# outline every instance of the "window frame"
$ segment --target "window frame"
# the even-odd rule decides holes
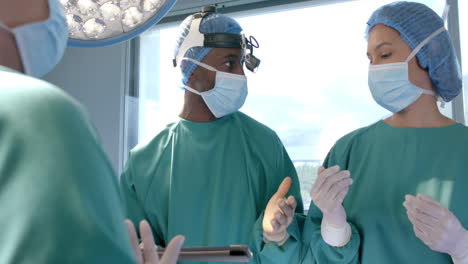
[[[364,1],[362,0],[289,0],[272,0],[267,4],[263,2],[247,3],[250,1],[244,1],[244,4],[236,6],[223,6],[218,9],[221,13],[225,13],[231,16],[247,16],[255,14],[257,15],[283,10],[311,7],[323,5],[330,5],[353,1]],[[129,59],[130,69],[130,83],[126,95],[137,101],[140,97],[140,84],[139,80],[140,74],[139,68],[140,64],[140,45],[141,39],[139,37],[131,41]],[[451,8],[447,21],[447,27],[453,41],[460,65],[462,68],[461,53],[460,22],[459,17],[458,0],[445,0]],[[128,106],[129,100],[125,100],[124,105],[125,113],[124,140],[123,138],[124,146],[122,156],[123,165],[125,163],[129,152],[134,146],[136,142],[128,140],[129,135],[138,135],[138,120],[136,126],[132,125],[138,117],[129,117],[128,110],[134,106]],[[451,110],[451,118],[458,122],[466,125],[464,106],[464,92],[462,88],[461,94],[452,101]],[[171,26],[175,24],[180,24],[183,18],[192,13],[193,10],[187,11],[184,13],[171,13],[157,25],[158,28]],[[262,6],[267,5],[267,8]]]

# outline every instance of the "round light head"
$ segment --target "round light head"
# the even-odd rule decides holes
[[[60,0],[65,9],[67,21],[69,29],[69,46],[78,47],[101,47],[116,44],[134,38],[161,20],[170,10],[174,5],[177,0]]]

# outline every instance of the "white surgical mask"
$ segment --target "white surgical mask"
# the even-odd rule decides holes
[[[215,86],[210,90],[204,92],[200,92],[184,84],[185,89],[202,97],[207,106],[215,117],[219,118],[225,116],[238,110],[242,107],[246,99],[248,92],[247,83],[247,79],[244,75],[228,73],[219,71],[213,67],[206,64],[187,57],[182,60],[188,60],[208,70],[216,72]]]
[[[411,83],[409,79],[408,63],[427,42],[445,30],[443,27],[433,33],[423,41],[415,48],[404,62],[392,63],[377,65],[369,65],[368,83],[372,96],[377,103],[386,109],[394,113],[399,112],[413,103],[423,94],[436,96],[434,92],[430,90],[423,89]]]
[[[68,28],[61,3],[57,0],[49,0],[49,17],[47,20],[20,26],[11,29],[0,22],[1,27],[11,32],[15,37],[21,58],[25,74],[35,77],[42,77],[53,69],[62,57],[65,49],[68,37]]]

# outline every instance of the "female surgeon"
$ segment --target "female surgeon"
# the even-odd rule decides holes
[[[433,11],[423,4],[411,2],[396,2],[377,9],[369,19],[366,32],[368,44],[367,53],[370,62],[368,81],[371,93],[377,103],[393,113],[390,117],[355,131],[339,139],[329,153],[324,163],[325,168],[320,168],[316,185],[326,184],[331,175],[343,174],[342,179],[347,180],[344,173],[349,171],[354,183],[350,188],[342,207],[337,205],[336,210],[341,212],[341,216],[356,225],[361,235],[360,261],[364,264],[373,263],[385,264],[396,263],[468,263],[468,208],[465,203],[468,199],[468,128],[442,115],[437,108],[437,98],[449,102],[459,94],[462,87],[460,70],[449,34],[444,27],[444,21]],[[307,218],[314,220],[325,217],[329,210],[323,210],[323,204],[316,201],[319,194],[315,185],[311,193],[313,202]]]

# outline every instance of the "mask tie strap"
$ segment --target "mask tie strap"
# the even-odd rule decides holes
[[[445,31],[445,27],[443,26],[434,32],[425,39],[412,51],[408,57],[405,62],[409,62],[422,48],[426,44],[433,38],[444,31]],[[441,19],[446,23],[448,16],[450,8],[450,4],[446,3]]]
[[[447,2],[446,5],[445,5],[443,13],[441,17],[444,22],[444,24],[447,20],[450,8],[450,6]]]
[[[405,61],[405,62],[409,62],[427,43],[433,38],[439,34],[445,31],[445,27],[441,27],[430,35],[425,39],[413,50]]]
[[[436,96],[435,92],[430,90],[423,89],[421,88],[422,89],[422,93],[428,95]]]
[[[450,8],[450,5],[447,3],[446,2],[443,13],[441,17],[444,22],[444,25],[447,21]],[[441,98],[443,97],[437,96],[437,101],[440,102],[440,106],[443,110],[445,107],[445,101]]]
[[[440,107],[444,109],[445,107],[445,101],[443,101],[443,100],[439,95],[437,98],[438,103],[439,101],[440,103]]]
[[[201,95],[201,92],[198,91],[186,85],[184,85],[184,88],[189,91],[195,94],[200,95]]]
[[[185,60],[189,61],[195,64],[211,71],[217,72],[219,71],[215,68],[211,66],[204,63],[198,61],[194,59],[188,57],[184,57],[183,59],[182,57],[182,61]]]
[[[439,102],[440,102],[440,106],[441,108],[445,108],[445,103],[440,96],[439,96],[433,91],[424,89],[420,88],[421,89],[422,89],[422,93],[428,95],[435,96],[438,103]]]
[[[12,32],[12,30],[6,25],[2,22],[0,22],[0,29],[3,29],[9,32]]]
[[[208,70],[212,71],[217,72],[218,70],[211,66],[188,57],[183,57],[181,61],[185,60],[191,62]],[[182,86],[187,90],[193,93],[198,95],[202,95],[202,93],[186,85]]]

